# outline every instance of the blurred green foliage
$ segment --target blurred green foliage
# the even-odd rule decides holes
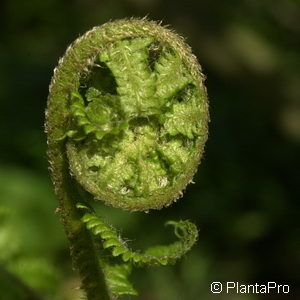
[[[231,0],[225,1],[193,0],[181,1],[143,0],[62,0],[29,1],[3,0],[0,5],[0,29],[1,33],[0,56],[0,291],[0,300],[22,300],[35,298],[65,300],[80,299],[79,282],[71,268],[67,242],[55,211],[57,204],[47,169],[46,144],[43,126],[48,87],[53,70],[69,43],[92,27],[117,18],[148,15],[150,19],[161,20],[186,37],[206,73],[211,115],[210,134],[205,155],[193,184],[188,187],[183,199],[169,208],[148,214],[123,212],[99,205],[98,211],[130,238],[132,243],[143,248],[157,242],[168,242],[168,231],[162,230],[164,221],[170,219],[189,219],[197,223],[200,230],[199,244],[182,260],[174,266],[155,269],[140,269],[133,274],[133,281],[142,294],[136,299],[151,300],[187,300],[210,299],[256,300],[267,299],[300,299],[299,272],[300,255],[299,230],[300,166],[299,162],[300,134],[300,6],[299,0]],[[269,281],[290,285],[290,294],[253,295],[235,294],[214,295],[210,291],[211,281],[238,281],[245,284],[263,284]]]

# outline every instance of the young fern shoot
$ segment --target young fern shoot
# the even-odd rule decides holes
[[[51,82],[46,115],[46,129],[48,136],[48,153],[55,191],[59,200],[59,211],[70,243],[73,262],[81,277],[82,285],[88,300],[112,299],[122,294],[138,294],[127,279],[133,265],[164,265],[174,262],[188,251],[197,240],[198,233],[195,225],[187,221],[168,221],[167,225],[173,226],[178,241],[170,245],[153,247],[142,252],[130,249],[119,233],[94,213],[89,199],[101,200],[108,205],[130,211],[146,211],[167,206],[182,195],[182,191],[192,179],[202,156],[207,135],[208,105],[201,69],[190,49],[178,35],[154,22],[143,19],[131,19],[112,22],[94,28],[78,39],[70,46],[56,68]]]

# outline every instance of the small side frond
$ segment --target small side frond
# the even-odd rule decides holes
[[[113,256],[116,257],[121,257],[124,262],[131,262],[140,265],[165,265],[173,263],[191,249],[197,240],[198,236],[198,231],[196,226],[192,223],[188,221],[177,221],[179,222],[171,221],[167,222],[166,225],[174,226],[174,231],[178,241],[166,246],[165,245],[152,247],[143,252],[139,251],[134,251],[129,248],[124,240],[118,234],[116,230],[111,226],[107,224],[92,212],[87,206],[78,203],[77,207],[86,211],[81,220],[86,224],[87,229],[91,231],[94,235],[98,236],[103,240],[103,249],[110,249]]]

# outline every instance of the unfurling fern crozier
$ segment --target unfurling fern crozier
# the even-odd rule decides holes
[[[72,252],[74,263],[82,278],[82,287],[86,291],[88,299],[109,299],[111,294],[136,294],[125,278],[131,264],[142,264],[163,265],[169,262],[173,262],[191,248],[197,237],[197,229],[192,223],[185,221],[175,222],[171,221],[167,224],[174,226],[178,241],[168,246],[157,246],[142,252],[131,250],[113,228],[97,217],[86,201],[87,195],[108,205],[132,211],[147,211],[151,209],[159,209],[170,204],[179,197],[186,186],[192,179],[201,158],[207,136],[208,110],[207,98],[200,67],[190,49],[178,35],[154,22],[136,19],[107,23],[88,32],[71,45],[55,70],[51,85],[46,114],[46,129],[48,134],[49,154],[53,181],[60,201],[60,211],[72,246],[79,249]],[[112,258],[118,258],[124,262],[120,266],[104,260],[95,250],[95,243],[101,243],[101,247],[110,251]],[[87,255],[92,255],[92,259],[83,269],[82,264]],[[122,272],[124,279],[123,285],[116,279]],[[90,277],[88,271],[99,277],[96,281]],[[88,251],[81,258],[82,252]]]

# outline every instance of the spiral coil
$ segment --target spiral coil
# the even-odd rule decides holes
[[[53,181],[60,204],[59,208],[71,245],[73,260],[82,277],[83,287],[87,293],[88,299],[109,299],[109,294],[136,294],[126,277],[131,264],[142,264],[163,265],[173,262],[189,250],[197,239],[197,228],[188,221],[166,222],[174,227],[178,241],[168,246],[159,246],[148,249],[144,253],[131,250],[113,228],[102,221],[92,210],[88,198],[104,201],[107,205],[132,211],[146,211],[167,206],[182,195],[182,191],[192,179],[201,158],[207,137],[208,105],[204,80],[200,67],[190,49],[178,35],[154,22],[143,19],[131,19],[113,22],[94,28],[78,39],[71,45],[55,70],[50,87],[46,117],[46,130],[48,134],[48,152]],[[98,242],[102,248],[110,251],[112,258],[120,257],[123,261],[122,265],[103,260],[93,246]],[[101,277],[108,287],[98,288],[88,271]],[[107,298],[98,296],[101,289],[106,290]],[[125,279],[122,285],[112,278],[121,278]]]

